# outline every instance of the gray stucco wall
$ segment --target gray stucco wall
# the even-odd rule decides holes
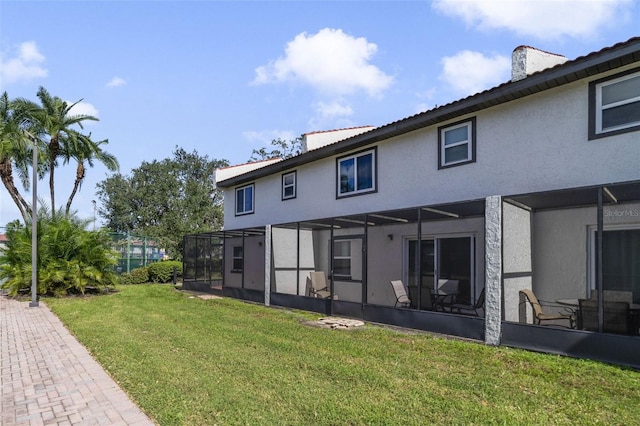
[[[532,249],[531,226],[531,213],[526,210],[505,202],[503,206],[503,288],[504,310],[504,319],[508,321],[525,321],[520,317],[519,292],[523,288],[532,289]],[[529,309],[526,322],[531,322],[531,314]]]
[[[544,211],[533,213],[533,265],[534,271],[533,288],[538,298],[549,301],[565,298],[584,298],[589,294],[590,286],[589,278],[590,272],[590,262],[589,229],[593,230],[597,223],[597,207],[581,208]],[[605,230],[623,226],[640,226],[640,202],[635,204],[609,205],[604,207],[603,218]]]
[[[233,264],[233,246],[242,246],[242,238],[230,238],[225,241],[225,280],[225,286],[234,287],[241,287],[243,274],[244,276],[244,288],[259,290],[264,290],[265,281],[264,248],[264,237],[253,236],[244,238],[244,269],[243,273],[231,272]]]

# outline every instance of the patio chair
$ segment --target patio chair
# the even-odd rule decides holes
[[[432,291],[432,288],[427,285],[423,284],[420,291],[420,305],[418,308],[418,286],[408,286],[408,296],[410,300],[410,308],[416,309],[432,311],[435,309],[434,304],[434,299]]]
[[[312,271],[307,279],[307,283],[309,288],[309,296],[319,298],[330,298],[331,293],[326,280],[325,273],[322,271]]]
[[[410,307],[411,301],[408,296],[406,290],[405,286],[401,280],[391,280],[390,283],[393,289],[396,299],[394,307]]]
[[[539,325],[547,325],[542,323],[543,321],[548,322],[562,320],[568,320],[570,328],[574,328],[575,322],[575,315],[566,313],[544,313],[540,302],[531,289],[524,289],[519,291],[520,295],[525,297],[530,304],[532,309],[534,318],[533,319],[534,324]]]
[[[452,312],[451,311],[453,304],[455,304],[458,297],[459,289],[459,280],[447,279],[438,279],[438,289],[435,295],[435,301],[434,306],[436,310]]]
[[[454,313],[471,315],[478,316],[481,310],[484,310],[485,298],[485,289],[483,288],[477,300],[472,305],[455,302],[452,306],[451,304],[451,312]]]
[[[630,334],[631,317],[629,307],[629,303],[625,302],[604,300],[604,313],[603,332],[607,333],[622,334]],[[578,329],[590,331],[598,331],[598,301],[591,299],[579,299],[578,324]]]

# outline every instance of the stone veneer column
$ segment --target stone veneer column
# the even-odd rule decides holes
[[[265,306],[270,306],[271,268],[271,241],[272,233],[271,225],[266,225],[265,228],[264,254],[265,256],[264,281],[265,279],[264,288],[264,300]]]
[[[491,196],[486,198],[485,203],[485,287],[486,294],[485,305],[485,343],[492,345],[499,345],[501,332],[502,268],[502,203],[501,196]]]

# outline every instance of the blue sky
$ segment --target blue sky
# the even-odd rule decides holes
[[[169,158],[176,146],[237,164],[248,161],[253,149],[268,146],[273,138],[292,139],[306,132],[364,125],[382,125],[461,98],[509,80],[511,53],[518,45],[528,45],[573,59],[640,34],[640,5],[638,0],[400,1],[24,1],[0,1],[0,91],[7,91],[10,98],[23,97],[36,101],[37,88],[42,85],[53,95],[72,102],[83,99],[76,112],[96,115],[101,121],[84,126],[95,140],[110,139],[105,149],[119,158],[121,173],[127,174],[143,162]],[[92,218],[96,183],[108,177],[107,170],[98,164],[90,170],[73,206],[81,217]],[[64,204],[73,180],[75,164],[57,173],[57,205]],[[19,215],[3,186],[0,190],[0,227]],[[46,191],[46,181],[38,187]]]

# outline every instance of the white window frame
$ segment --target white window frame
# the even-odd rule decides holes
[[[476,139],[475,132],[476,120],[474,116],[472,118],[445,126],[439,127],[438,132],[438,155],[439,159],[438,168],[441,169],[475,162],[475,147]],[[446,133],[463,127],[467,127],[467,139],[450,145],[445,145],[446,137]],[[467,145],[467,156],[463,159],[455,161],[446,162],[446,154],[447,150],[458,147],[463,145]]]
[[[282,190],[281,194],[282,200],[294,199],[297,195],[297,175],[296,171],[291,171],[293,172],[286,173],[282,175]],[[287,195],[285,191],[289,188],[292,188],[293,192],[291,195]],[[292,177],[293,180],[292,183],[287,184],[286,181],[287,177]]]
[[[603,129],[603,112],[608,109],[626,105],[631,103],[640,102],[640,95],[628,98],[611,104],[603,105],[602,93],[604,88],[633,78],[640,78],[640,71],[637,69],[618,77],[610,77],[606,79],[599,80],[591,83],[591,88],[590,101],[594,103],[591,108],[591,112],[594,116],[592,119],[592,128],[590,132],[591,138],[605,136],[618,133],[640,129],[640,120],[630,122],[616,126],[610,127]]]
[[[338,158],[336,165],[337,197],[339,198],[368,193],[375,192],[377,191],[377,152],[376,147],[365,151],[361,151],[350,155]],[[366,188],[358,189],[357,184],[358,173],[357,166],[357,159],[371,154],[371,186]],[[347,191],[343,192],[341,186],[341,165],[344,161],[354,160],[354,166],[353,172],[354,176],[354,191]]]
[[[235,215],[238,216],[243,215],[250,214],[254,213],[255,209],[255,186],[252,182],[252,184],[246,185],[235,189]],[[243,201],[246,197],[246,193],[248,189],[251,189],[251,209],[243,210],[246,204],[246,200],[241,207],[238,204],[238,196],[239,192],[243,192]]]

